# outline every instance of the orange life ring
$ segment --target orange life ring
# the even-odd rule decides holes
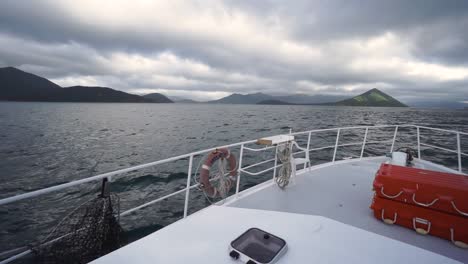
[[[228,191],[233,185],[236,180],[237,172],[237,167],[236,158],[230,152],[227,148],[220,148],[222,149],[217,149],[211,152],[206,159],[202,166],[200,174],[200,186],[208,196],[215,198],[219,194],[218,190],[211,185],[210,180],[210,171],[211,167],[217,160],[222,159],[226,159],[229,164],[229,172]]]

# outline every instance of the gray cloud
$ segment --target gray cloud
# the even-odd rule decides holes
[[[196,97],[220,97],[232,92],[254,92],[259,91],[278,94],[291,93],[354,94],[376,86],[407,102],[416,101],[423,93],[427,99],[468,100],[468,37],[463,31],[468,25],[468,1],[296,1],[287,4],[283,1],[255,1],[193,2],[175,1],[155,3],[136,3],[121,1],[110,3],[91,1],[6,1],[0,2],[0,65],[17,66],[52,79],[62,85],[84,84],[110,86],[117,89],[134,92],[162,91],[169,94]]]

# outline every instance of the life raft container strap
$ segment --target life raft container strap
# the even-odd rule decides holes
[[[425,219],[420,218],[416,217],[414,217],[413,220],[413,227],[416,232],[422,235],[426,235],[429,234],[431,227],[431,222]],[[427,229],[420,228],[416,227],[416,223],[418,223],[422,224],[427,225]]]
[[[452,243],[458,247],[465,249],[468,249],[468,244],[464,242],[455,240],[454,235],[455,237],[455,230],[452,228],[450,228],[451,238]]]
[[[464,212],[457,208],[454,201],[451,201],[451,203],[454,209],[460,214],[464,216],[468,216],[468,213],[466,212]]]
[[[403,191],[400,191],[398,194],[394,195],[389,195],[384,193],[384,187],[382,186],[380,190],[381,194],[385,197],[387,198],[394,199],[398,197],[402,194],[403,194]]]
[[[381,214],[382,221],[387,224],[393,225],[392,224],[396,223],[397,218],[397,214],[395,211],[394,215],[394,219],[392,219],[394,220],[390,219],[384,217],[384,211],[386,210],[382,209]]]
[[[431,202],[426,204],[421,202],[416,201],[416,197],[415,199],[416,193],[413,193],[412,199],[415,204],[425,207],[429,207],[436,203],[439,199],[440,198],[436,198]]]

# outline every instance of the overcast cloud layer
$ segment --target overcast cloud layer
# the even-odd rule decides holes
[[[407,103],[423,100],[468,101],[468,1],[412,0],[377,1],[373,0],[355,1],[237,1],[107,1],[82,0],[78,1],[30,1],[2,0],[0,4],[0,66],[14,66],[48,78],[62,86],[81,85],[99,85],[139,94],[155,92],[198,99],[214,99],[236,92],[240,93],[261,92],[273,94],[301,93],[314,94],[357,94],[371,88],[377,87]]]

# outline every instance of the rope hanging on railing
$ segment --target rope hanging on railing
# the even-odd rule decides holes
[[[276,154],[280,161],[281,161],[282,165],[278,172],[275,176],[275,180],[278,186],[282,189],[283,189],[289,184],[291,176],[293,172],[294,168],[294,160],[292,156],[292,144],[293,143],[289,142],[284,144],[278,145],[277,152]]]

